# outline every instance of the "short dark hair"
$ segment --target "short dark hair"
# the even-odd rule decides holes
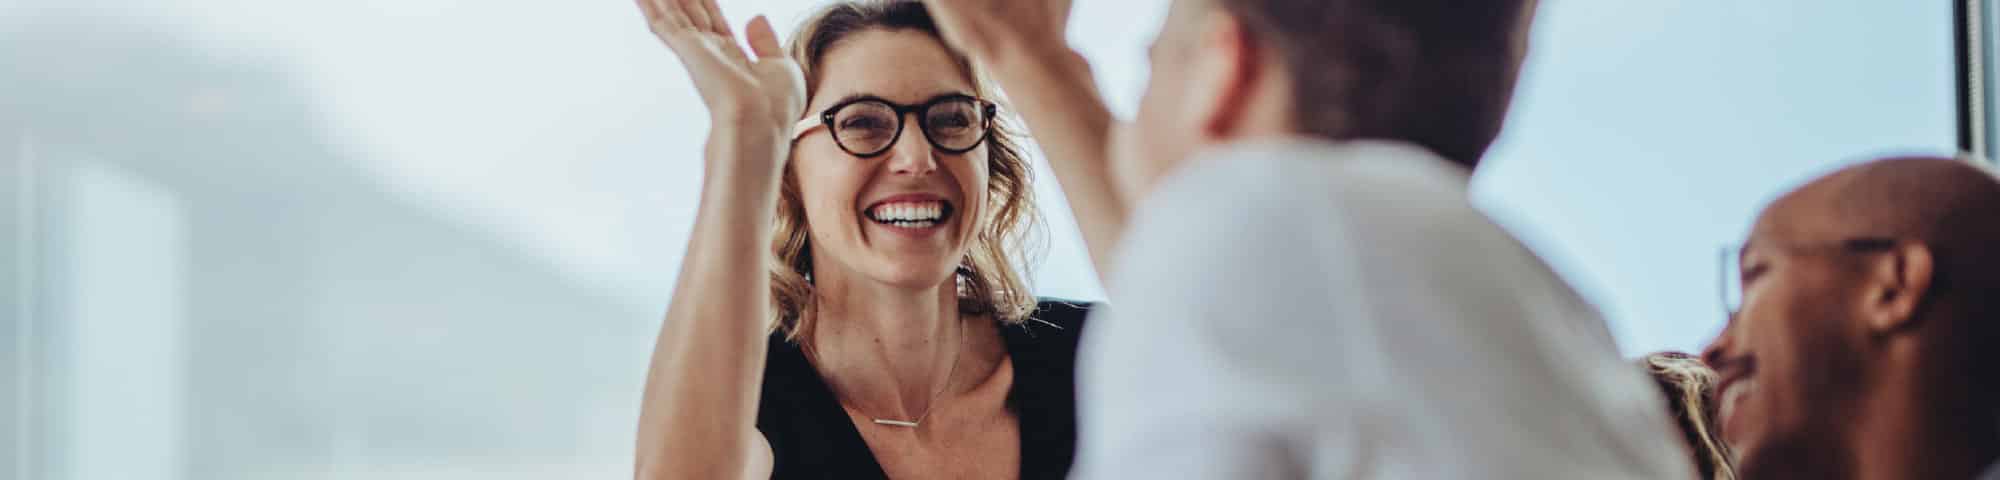
[[[1300,133],[1332,139],[1389,139],[1415,143],[1466,167],[1474,167],[1500,131],[1517,78],[1520,58],[1515,37],[1525,26],[1529,0],[1212,0],[1246,23],[1258,40],[1281,58],[1293,87],[1298,107],[1292,112]]]

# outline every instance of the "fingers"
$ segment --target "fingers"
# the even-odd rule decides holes
[[[925,5],[934,17],[941,35],[948,45],[976,54],[981,46],[978,41],[984,34],[978,30],[983,27],[982,22],[974,21],[964,21],[967,14],[966,10],[972,8],[967,2],[947,0],[923,0]]]
[[[746,34],[749,45],[757,57],[766,58],[783,57],[785,53],[779,42],[775,32],[766,16],[758,15],[749,22],[746,27]]]
[[[705,0],[666,0],[676,4],[672,7],[681,11],[689,20],[693,28],[699,31],[708,32],[717,31],[714,27],[715,19],[710,18],[708,8],[703,4]]]
[[[660,14],[655,5],[649,0],[636,0],[637,4],[641,9],[645,19],[650,23],[659,20]]]
[[[718,5],[715,0],[697,0],[710,23],[709,27],[711,31],[722,34],[726,36],[731,36],[731,27],[728,22],[724,17]]]
[[[649,26],[657,34],[663,34],[668,30],[688,27],[690,24],[688,18],[677,8],[671,5],[666,5],[662,3],[674,0],[635,0],[644,13]]]

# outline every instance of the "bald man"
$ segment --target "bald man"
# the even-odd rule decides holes
[[[1777,199],[1761,214],[1740,256],[1744,302],[1720,337],[1704,352],[1704,359],[1720,372],[1721,431],[1737,453],[1741,478],[1890,479],[2000,479],[2000,412],[1994,390],[2000,342],[1994,338],[2000,312],[2000,181],[1989,171],[1968,162],[1940,158],[1893,158],[1850,167],[1821,178]]]

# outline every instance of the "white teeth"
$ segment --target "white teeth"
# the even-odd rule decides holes
[[[941,219],[944,206],[942,202],[933,201],[929,202],[901,202],[875,206],[869,213],[869,218],[882,222],[915,222],[922,221],[935,222]]]

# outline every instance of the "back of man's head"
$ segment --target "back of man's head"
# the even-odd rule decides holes
[[[1418,144],[1467,167],[1474,166],[1501,130],[1525,51],[1525,37],[1535,0],[1211,0],[1242,21],[1283,63],[1295,97],[1294,121],[1302,134],[1332,139],[1390,139]]]

